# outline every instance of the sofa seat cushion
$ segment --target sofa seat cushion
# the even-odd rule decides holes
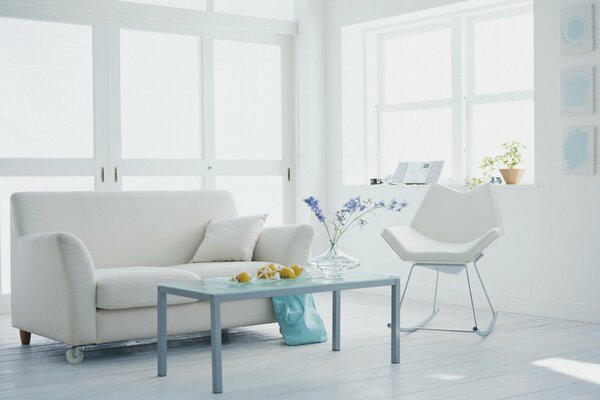
[[[191,272],[202,278],[229,277],[235,276],[243,271],[248,272],[255,277],[257,268],[270,264],[269,262],[259,261],[251,261],[249,262],[210,262],[185,264],[170,266],[170,268],[176,269],[182,271]],[[279,267],[281,265],[275,264]]]
[[[141,307],[156,306],[157,302],[157,284],[168,281],[200,281],[198,274],[180,269],[164,267],[124,267],[96,269],[96,307],[102,309],[124,309]],[[167,296],[167,304],[182,304],[198,301],[194,299],[176,296]]]

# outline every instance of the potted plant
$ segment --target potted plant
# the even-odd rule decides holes
[[[521,151],[527,148],[518,141],[504,143],[502,146],[506,152],[495,157],[491,157],[487,156],[483,158],[479,167],[483,172],[483,178],[475,177],[467,179],[467,186],[471,189],[477,186],[494,179],[492,175],[495,169],[498,169],[506,184],[518,184],[526,169],[520,169],[516,168],[522,161],[522,156]],[[498,166],[503,166],[506,168],[498,168]]]
[[[495,159],[496,163],[505,166],[505,168],[498,168],[506,184],[518,184],[526,170],[524,169],[516,168],[522,161],[522,156],[520,151],[527,148],[519,142],[514,141],[501,145],[505,148],[505,153],[496,157]]]

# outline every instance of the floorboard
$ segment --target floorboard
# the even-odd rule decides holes
[[[91,347],[86,352],[84,363],[76,366],[67,365],[64,354],[68,347],[60,343],[33,335],[30,346],[20,346],[17,330],[11,327],[9,316],[0,316],[0,399],[166,399],[307,399],[387,399],[424,400],[484,398],[488,400],[499,399],[539,400],[568,399],[600,399],[600,377],[590,377],[590,371],[600,371],[600,325],[501,312],[494,332],[486,338],[464,333],[420,332],[401,335],[401,364],[390,364],[390,333],[386,325],[390,314],[389,297],[350,291],[344,292],[342,311],[342,351],[332,353],[330,342],[306,346],[288,347],[283,345],[276,323],[227,331],[223,339],[224,394],[211,394],[210,341],[206,336],[190,335],[175,338],[169,344],[168,377],[156,378],[156,345],[154,340],[142,340]],[[469,308],[442,304],[442,309],[433,326],[468,328],[472,324]],[[416,321],[430,310],[425,303],[412,302],[403,310],[402,321]],[[331,326],[331,300],[328,294],[315,295],[319,310],[329,330]],[[588,368],[549,368],[543,360],[565,360],[566,364],[580,363]],[[481,326],[487,323],[485,310],[477,310]]]

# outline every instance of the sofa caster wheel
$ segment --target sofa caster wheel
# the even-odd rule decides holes
[[[84,346],[75,346],[68,350],[67,351],[65,356],[69,364],[74,365],[78,364],[82,362],[84,357]]]

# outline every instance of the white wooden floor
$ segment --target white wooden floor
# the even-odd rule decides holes
[[[345,291],[342,295],[342,351],[330,352],[330,343],[293,347],[283,346],[276,324],[232,331],[224,337],[224,394],[211,394],[210,354],[209,339],[200,337],[188,338],[169,344],[168,377],[156,378],[156,348],[153,342],[132,347],[122,345],[87,351],[84,362],[76,366],[68,365],[64,358],[65,345],[34,336],[31,346],[21,347],[18,342],[18,332],[10,326],[10,316],[0,316],[0,399],[224,399],[320,399],[369,400],[399,398],[406,400],[451,399],[519,399],[528,400],[575,399],[600,399],[600,325],[506,313],[501,313],[494,332],[485,339],[472,334],[419,332],[401,335],[401,364],[390,364],[389,313],[389,297]],[[470,328],[469,308],[443,305],[437,325]],[[403,312],[402,318],[410,322],[429,309],[423,304],[412,303]],[[320,312],[330,327],[330,295],[317,295],[316,299]]]

